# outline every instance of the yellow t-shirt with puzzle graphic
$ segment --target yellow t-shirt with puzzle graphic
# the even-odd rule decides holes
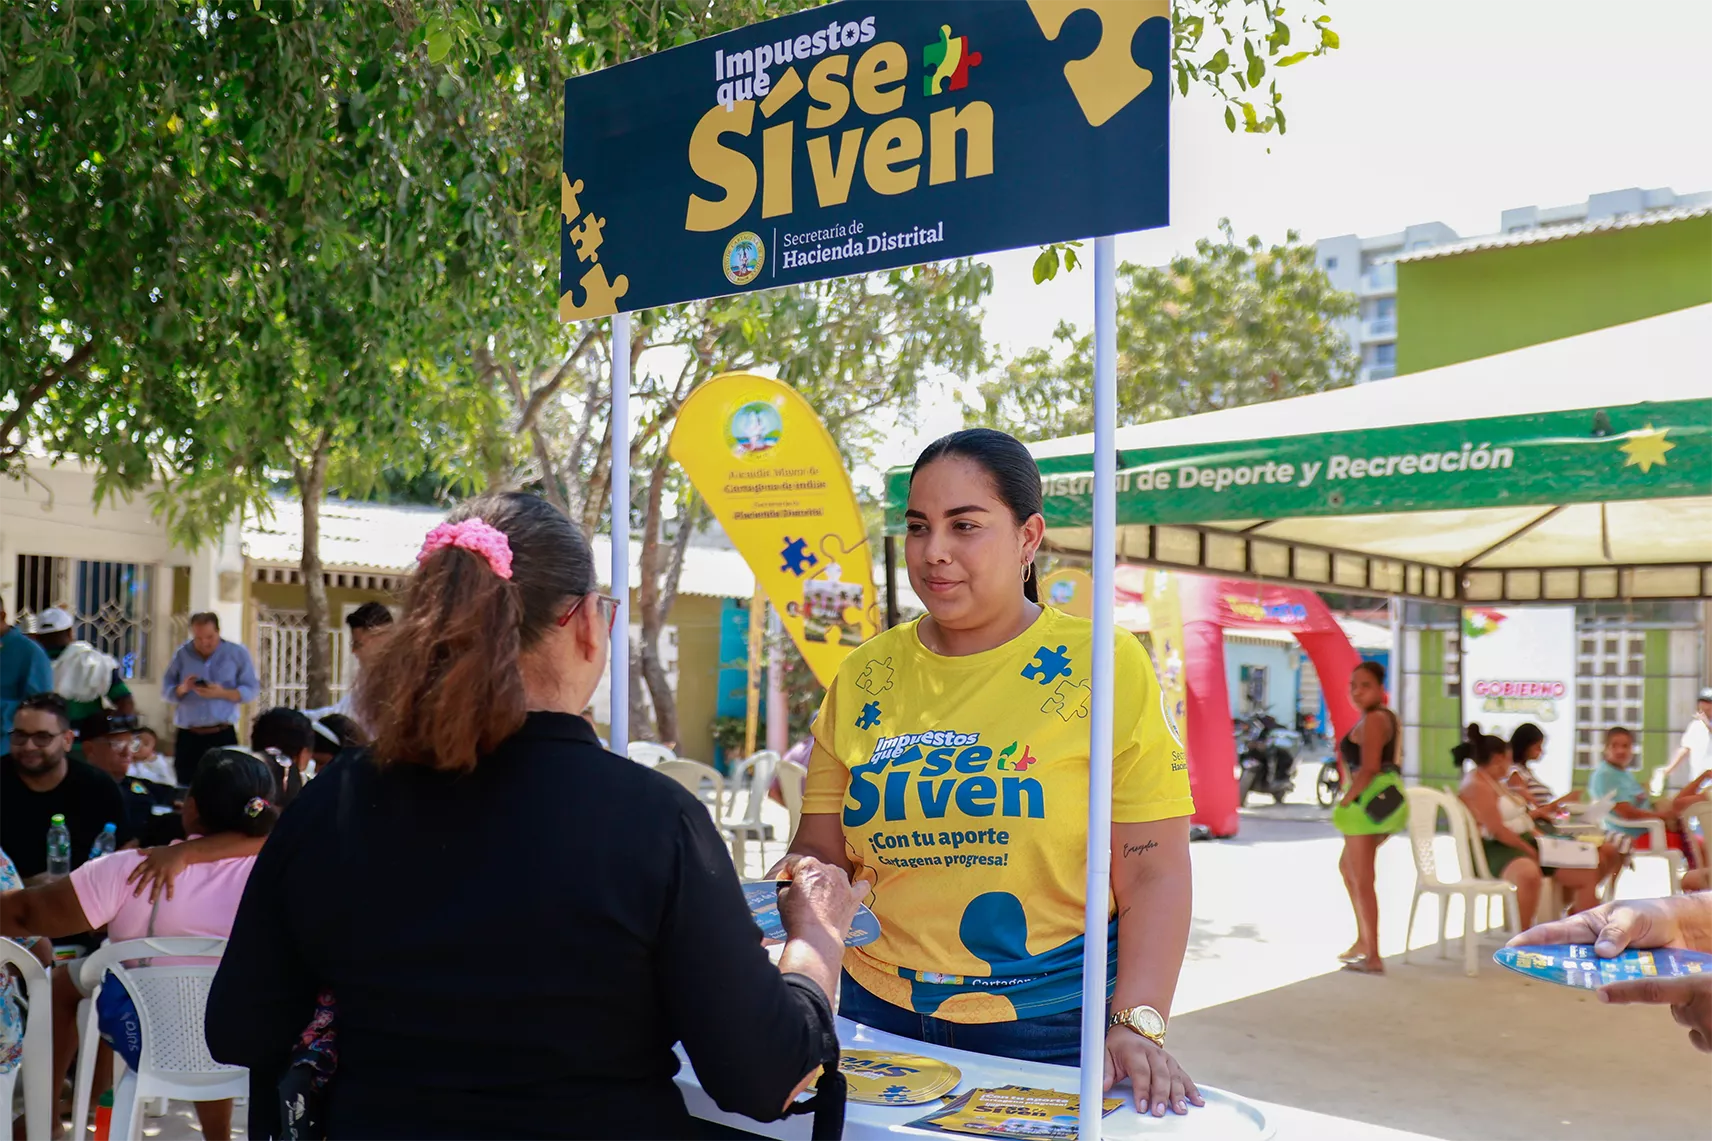
[[[880,940],[847,952],[844,967],[869,992],[900,1007],[955,1022],[982,1023],[1045,1016],[1078,1007],[1081,999],[1087,825],[1091,622],[1048,608],[1023,634],[992,650],[961,657],[940,656],[923,647],[914,622],[885,631],[851,653],[829,689],[816,723],[803,812],[840,814],[850,855],[874,884],[868,902],[882,925]],[[1193,810],[1186,761],[1146,651],[1131,633],[1118,631],[1115,661],[1113,820],[1130,824],[1190,815]],[[1116,919],[1104,935],[1115,958]]]

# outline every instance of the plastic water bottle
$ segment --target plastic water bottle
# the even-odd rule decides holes
[[[70,838],[63,814],[56,814],[52,816],[47,836],[47,870],[49,874],[62,876],[70,873]]]
[[[108,822],[94,840],[88,858],[93,861],[116,850],[116,824]]]
[[[110,1089],[102,1094],[98,1102],[95,1118],[95,1141],[109,1141],[113,1103],[113,1091]]]

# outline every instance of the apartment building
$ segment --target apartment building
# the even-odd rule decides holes
[[[1362,382],[1390,378],[1397,370],[1397,256],[1463,241],[1462,236],[1441,221],[1411,225],[1395,233],[1364,237],[1348,233],[1316,242],[1317,261],[1335,287],[1358,297],[1358,311],[1340,323],[1360,358],[1358,378]],[[1668,188],[1647,189],[1631,188],[1595,194],[1580,203],[1554,207],[1525,206],[1502,211],[1498,236],[1510,236],[1533,230],[1580,226],[1607,220],[1712,205],[1712,191],[1680,195]]]

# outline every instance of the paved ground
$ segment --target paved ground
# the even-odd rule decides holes
[[[1663,1009],[1607,1008],[1587,994],[1534,982],[1498,969],[1488,958],[1499,939],[1484,942],[1480,975],[1470,980],[1462,972],[1460,903],[1450,905],[1451,958],[1437,958],[1437,904],[1423,899],[1409,966],[1401,958],[1414,873],[1406,843],[1393,840],[1380,852],[1381,942],[1389,974],[1376,978],[1337,971],[1335,957],[1353,938],[1353,920],[1335,867],[1341,843],[1322,809],[1294,802],[1245,811],[1238,839],[1195,845],[1196,913],[1172,1025],[1173,1047],[1198,1078],[1253,1097],[1348,1119],[1445,1138],[1712,1138],[1712,1068]],[[1663,881],[1631,874],[1619,887],[1625,896],[1662,894]]]
[[[1336,867],[1341,841],[1311,797],[1310,772],[1289,804],[1246,810],[1237,839],[1194,845],[1195,913],[1172,1024],[1172,1046],[1195,1077],[1259,1100],[1320,1114],[1311,1133],[1318,1139],[1367,1137],[1387,1128],[1439,1138],[1712,1138],[1712,1069],[1663,1010],[1601,1007],[1592,997],[1503,973],[1488,958],[1498,939],[1485,941],[1479,977],[1465,978],[1460,955],[1460,904],[1450,906],[1451,958],[1436,957],[1437,904],[1423,900],[1410,965],[1401,961],[1414,874],[1406,844],[1395,840],[1380,851],[1381,940],[1390,974],[1373,978],[1338,971],[1335,957],[1353,938],[1353,923]],[[144,1136],[164,1140],[199,1137],[188,1106],[175,1103],[168,1118],[146,1120]],[[1626,897],[1661,894],[1662,879],[1631,876],[1620,887]],[[751,851],[749,874],[759,874],[782,847],[772,843],[764,855]]]

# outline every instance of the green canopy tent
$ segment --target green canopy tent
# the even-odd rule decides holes
[[[1457,605],[1712,597],[1712,304],[1402,377],[1293,399],[1118,429],[1117,554],[1121,561]],[[1091,551],[1093,437],[1077,436],[1030,445],[1042,468],[1049,549],[1074,557]],[[887,533],[901,534],[909,472],[904,467],[887,473]]]

